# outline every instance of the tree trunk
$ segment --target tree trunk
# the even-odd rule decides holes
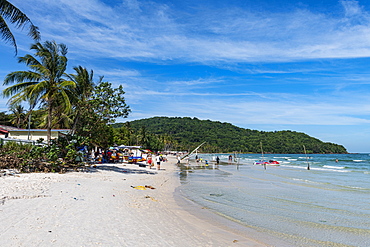
[[[52,120],[52,102],[49,102],[48,111],[48,115],[47,132],[47,141],[49,145],[51,141],[51,136]]]
[[[71,135],[74,135],[76,132],[77,124],[79,120],[79,118],[80,112],[78,108],[75,119],[74,120],[73,126],[71,131]]]

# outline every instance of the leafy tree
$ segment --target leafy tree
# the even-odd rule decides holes
[[[22,28],[28,25],[29,29],[28,35],[36,41],[40,40],[40,34],[38,29],[26,15],[20,10],[8,1],[4,0],[0,0],[0,31],[3,41],[11,43],[15,49],[17,55],[17,46],[15,38],[10,29],[6,21],[7,20],[11,23],[15,25],[16,28]]]
[[[102,81],[102,77],[99,83],[92,89],[91,95],[83,100],[78,101],[79,120],[75,122],[76,134],[90,138],[91,142],[98,146],[107,147],[113,143],[114,139],[114,133],[110,124],[114,123],[117,117],[127,117],[130,111],[129,107],[125,102],[124,95],[125,93],[121,85],[117,88],[113,88],[111,83]]]
[[[12,96],[9,101],[11,105],[19,103],[22,101],[27,101],[36,99],[40,99],[41,103],[47,110],[47,139],[50,143],[53,118],[53,114],[55,110],[66,112],[71,111],[70,95],[69,91],[75,87],[75,83],[72,81],[64,79],[64,75],[67,64],[67,47],[63,44],[58,44],[54,41],[46,41],[44,44],[38,43],[32,45],[30,49],[35,51],[35,56],[27,55],[18,59],[19,63],[24,63],[31,69],[28,71],[19,71],[13,72],[7,75],[4,80],[4,85],[8,85],[16,82],[18,83],[3,90],[3,95],[7,97]]]

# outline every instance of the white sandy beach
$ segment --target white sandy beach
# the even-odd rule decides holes
[[[8,175],[0,177],[0,246],[174,246],[267,246],[251,238],[230,231],[223,227],[218,227],[210,221],[201,220],[179,206],[174,199],[174,191],[180,184],[177,174],[178,170],[175,157],[170,157],[168,162],[162,164],[162,170],[140,168],[136,165],[126,164],[106,164],[100,165],[88,172],[72,172],[64,174],[49,174],[41,173]],[[131,186],[151,186],[156,189],[137,190]]]

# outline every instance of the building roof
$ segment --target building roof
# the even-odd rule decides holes
[[[8,131],[11,130],[21,130],[21,128],[14,127],[12,126],[0,125],[0,128]]]
[[[9,132],[7,130],[0,128],[0,133],[7,134]]]
[[[14,130],[9,130],[12,131],[26,132],[30,131],[33,132],[31,131],[35,132],[33,131],[43,132],[47,132],[47,129],[29,129],[31,130],[25,129],[16,129]],[[69,129],[51,129],[51,131],[56,132],[66,132],[71,130]]]

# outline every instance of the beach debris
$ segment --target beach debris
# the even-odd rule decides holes
[[[210,194],[210,196],[214,196],[219,197],[223,196],[223,194]]]
[[[5,201],[9,200],[18,199],[32,199],[36,198],[51,197],[50,195],[30,195],[32,196],[26,195],[24,195],[20,196],[4,196],[1,198],[0,199],[0,204],[4,205]]]
[[[145,195],[145,198],[149,198],[153,201],[158,201],[152,197],[147,195],[146,197]]]
[[[140,190],[146,190],[145,186],[131,186],[132,188]]]
[[[169,180],[170,179],[166,179],[160,186],[161,186]]]
[[[233,240],[233,243],[237,243],[239,241],[237,240]]]
[[[77,200],[83,201],[85,200],[80,198],[74,197],[72,198],[77,201],[79,201]]]
[[[11,176],[20,177],[19,175],[15,175],[18,173],[14,170],[10,169],[5,169],[7,170],[2,170],[1,169],[0,174],[1,172],[0,177],[3,176]]]
[[[131,186],[132,188],[140,190],[152,189],[156,189],[156,188],[150,185],[147,185],[143,186]]]

